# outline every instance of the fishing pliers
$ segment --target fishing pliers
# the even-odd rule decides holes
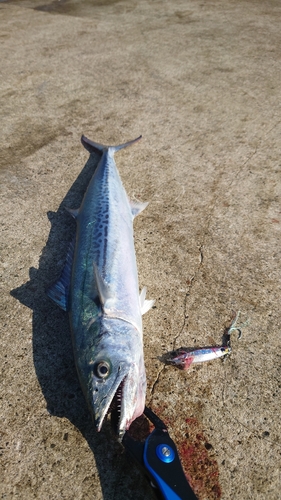
[[[125,448],[138,464],[151,483],[159,497],[166,500],[198,500],[187,480],[180,461],[176,446],[174,442],[169,435],[167,427],[161,419],[149,408],[145,406],[144,415],[153,425],[154,429],[143,442],[136,439],[134,439],[128,430],[123,437],[122,443]]]

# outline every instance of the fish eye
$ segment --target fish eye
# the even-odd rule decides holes
[[[95,366],[95,373],[99,378],[104,379],[108,377],[110,373],[110,369],[111,367],[109,362],[105,360],[100,360],[102,361],[98,361]]]

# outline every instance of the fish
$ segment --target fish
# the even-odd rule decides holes
[[[143,413],[145,405],[146,387],[146,377],[143,348],[142,315],[153,307],[154,300],[146,300],[146,288],[139,294],[138,276],[133,234],[133,219],[145,209],[148,203],[135,202],[129,199],[121,180],[114,158],[116,152],[138,142],[141,137],[117,146],[107,146],[91,141],[82,134],[81,141],[90,154],[100,154],[100,160],[89,184],[79,209],[67,209],[76,220],[76,236],[69,248],[65,265],[58,281],[47,290],[47,295],[62,309],[69,312],[70,327],[76,368],[82,389],[93,417],[95,427],[99,431],[108,412],[115,410],[116,430],[120,440],[133,421]]]
[[[198,363],[208,361],[228,355],[231,353],[231,349],[230,345],[224,345],[218,346],[203,347],[195,349],[191,349],[182,347],[180,348],[165,354],[159,359],[167,364],[175,366],[182,370],[186,370],[194,363]]]

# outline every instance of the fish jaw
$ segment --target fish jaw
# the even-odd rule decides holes
[[[121,389],[121,394],[123,393],[122,388],[125,383],[128,372],[129,371],[126,362],[120,361],[117,371],[117,375],[112,384],[106,384],[110,386],[108,387],[105,386],[104,382],[99,380],[99,379],[93,370],[92,377],[91,387],[92,397],[92,409],[94,417],[95,425],[98,431],[100,431],[105,417],[109,410],[114,398]],[[121,397],[121,403],[122,401],[122,396]],[[98,359],[97,363],[100,361]]]
[[[106,415],[113,408],[117,409],[117,417],[116,432],[121,439],[132,421],[143,413],[145,404],[146,384],[146,379],[143,354],[142,335],[134,326],[120,319],[103,319],[101,329],[96,343],[90,341],[87,351],[87,355],[78,359],[77,368],[79,379],[90,408],[97,430],[100,431]],[[100,372],[103,367],[108,367],[108,371],[103,377]]]
[[[146,384],[145,365],[136,369],[136,365],[132,365],[128,374],[124,381],[122,389],[121,407],[120,418],[118,424],[117,432],[120,440],[122,439],[125,432],[136,418],[142,415],[145,407]],[[138,382],[136,385],[136,376],[138,376]]]
[[[143,413],[145,404],[146,382],[144,369],[142,374],[134,362],[129,367],[127,361],[120,361],[115,379],[109,388],[106,388],[97,378],[95,374],[92,375],[92,406],[96,428],[100,432],[106,414],[111,410],[112,404],[117,414],[117,433],[120,440],[126,431],[134,420]]]

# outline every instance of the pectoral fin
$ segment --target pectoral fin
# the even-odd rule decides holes
[[[105,307],[106,301],[112,298],[113,296],[112,291],[110,285],[104,280],[99,271],[96,265],[94,263],[94,270],[96,285],[97,285],[98,295],[102,306],[104,311]]]

